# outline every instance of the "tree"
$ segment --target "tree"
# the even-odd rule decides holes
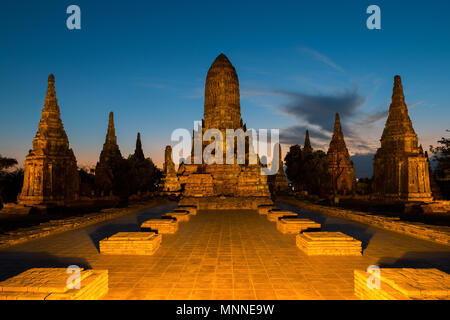
[[[430,145],[430,150],[434,155],[431,159],[437,163],[435,173],[438,176],[450,176],[450,138],[446,138],[442,137],[441,140],[437,141],[440,146],[434,147]],[[450,129],[445,131],[450,132]]]
[[[15,202],[17,199],[17,197],[21,190],[23,182],[23,169],[17,169],[13,171],[7,171],[18,163],[16,159],[4,157],[0,156],[0,208],[2,208],[4,203],[11,202]]]
[[[295,190],[301,190],[301,173],[302,155],[302,151],[300,145],[294,145],[290,147],[290,148],[284,159],[286,166],[286,172],[287,178],[291,181],[293,185]]]
[[[296,190],[302,190],[312,194],[322,195],[328,193],[330,186],[330,179],[328,171],[327,160],[326,154],[322,150],[315,151],[310,147],[304,148],[303,151],[299,145],[290,146],[290,149],[285,158],[286,167],[286,173],[289,180],[293,183]]]
[[[129,156],[128,160],[130,173],[131,187],[130,194],[135,194],[138,192],[156,191],[156,185],[159,181],[162,175],[161,171],[155,166],[151,158],[142,158],[136,157],[134,154]]]
[[[0,153],[0,175],[2,175],[6,173],[5,170],[18,164],[17,160],[12,158],[2,157]]]

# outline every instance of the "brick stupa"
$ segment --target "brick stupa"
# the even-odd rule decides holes
[[[113,186],[113,181],[115,173],[115,170],[119,167],[122,160],[122,156],[119,147],[117,143],[117,138],[115,133],[114,120],[114,116],[112,111],[109,115],[109,120],[106,138],[103,148],[100,155],[99,161],[96,166],[95,173],[95,184],[97,189],[105,196],[111,195],[112,190]]]
[[[329,171],[333,189],[338,194],[350,194],[353,190],[355,182],[355,173],[353,163],[350,159],[350,156],[344,140],[344,136],[342,131],[339,114],[336,112],[335,119],[334,130],[327,154],[328,164],[328,171]]]
[[[412,123],[409,117],[400,76],[396,75],[394,79],[394,85],[391,105],[390,105],[388,118],[381,139],[381,147],[378,149],[374,158],[374,166],[373,187],[375,195],[382,199],[408,201],[431,201],[432,197],[430,185],[429,171],[427,159],[420,147],[418,145],[418,138],[413,128]]]
[[[48,87],[41,118],[36,135],[33,141],[33,149],[29,151],[24,164],[24,183],[18,199],[19,204],[28,206],[37,205],[65,205],[79,197],[79,178],[76,159],[72,150],[69,146],[69,141],[61,120],[59,108],[55,90],[55,78],[52,73],[48,78]]]
[[[189,204],[196,205],[200,209],[237,209],[241,208],[254,209],[261,204],[271,204],[270,194],[267,176],[261,174],[261,165],[259,160],[251,165],[248,160],[250,155],[254,155],[251,143],[247,139],[245,154],[245,164],[240,164],[236,162],[237,157],[236,148],[234,148],[234,164],[229,164],[224,161],[222,165],[218,163],[206,164],[204,159],[198,161],[193,151],[190,161],[185,162],[179,178],[183,190],[181,204]],[[208,72],[205,87],[204,118],[202,122],[201,134],[210,129],[217,129],[221,131],[223,136],[224,160],[226,156],[226,150],[232,146],[226,143],[226,129],[247,131],[241,117],[239,83],[238,77],[235,69],[226,56],[222,54],[215,59]],[[200,142],[198,138],[200,129],[194,133],[194,146],[200,144],[203,150],[212,142],[208,141]]]

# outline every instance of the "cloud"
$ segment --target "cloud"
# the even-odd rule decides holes
[[[355,123],[356,125],[365,126],[371,126],[377,122],[388,117],[389,112],[388,108],[383,110],[379,110],[367,115],[364,117],[359,121]],[[423,105],[425,103],[422,101],[418,101],[412,103],[408,105],[408,109],[410,109],[419,105]]]
[[[343,72],[344,72],[344,69],[332,61],[331,59],[319,52],[310,48],[304,47],[303,47],[299,50],[313,57],[317,60],[329,66],[338,71]]]
[[[319,94],[315,95],[296,92],[290,92],[282,91],[273,93],[284,96],[288,99],[287,103],[279,107],[281,111],[288,115],[293,116],[299,120],[305,121],[311,125],[317,126],[323,130],[332,131],[334,125],[335,113],[338,112],[343,119],[355,116],[357,111],[366,101],[366,97],[361,96],[357,89],[349,90],[347,89],[340,92],[332,94]]]
[[[295,125],[287,127],[280,129],[280,143],[290,145],[295,144],[299,144],[303,145],[305,137],[306,130],[309,130],[311,140],[312,139],[322,141],[329,141],[330,137],[331,137],[331,133],[327,133],[322,131],[311,128],[311,126],[303,125]]]
[[[366,132],[367,124],[384,115],[371,114],[362,119],[361,107],[365,104],[367,98],[359,93],[359,89],[346,89],[330,94],[307,94],[300,92],[276,91],[258,92],[254,91],[253,94],[279,96],[284,98],[284,101],[270,106],[282,114],[295,118],[297,124],[280,129],[280,142],[284,144],[298,144],[303,145],[304,141],[305,131],[309,129],[312,144],[314,148],[326,151],[328,147],[333,131],[336,111],[340,114],[341,122],[347,145],[351,154],[360,153],[364,154],[375,151],[379,140],[375,139],[371,140],[366,137],[362,137],[361,133]]]

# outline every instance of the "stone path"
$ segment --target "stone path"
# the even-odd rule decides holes
[[[119,231],[138,231],[140,223],[148,219],[157,217],[175,207],[176,203],[170,203],[95,225],[0,250],[0,281],[33,267],[66,267],[73,264],[89,268],[109,270],[109,292],[105,299],[357,299],[353,294],[353,269],[365,269],[374,263],[384,267],[434,267],[450,273],[450,254],[449,247],[374,228],[361,224],[315,213],[304,211],[290,205],[279,204],[280,208],[300,212],[302,216],[321,223],[324,231],[340,231],[363,241],[364,253],[362,257],[328,257],[320,256],[308,257],[295,246],[295,235],[285,235],[276,230],[276,225],[254,211],[201,211],[188,222],[181,223],[178,233],[164,236],[160,249],[152,256],[109,256],[99,255],[98,241]]]

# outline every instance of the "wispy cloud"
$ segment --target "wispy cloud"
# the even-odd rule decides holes
[[[330,58],[323,54],[313,49],[305,47],[301,47],[299,50],[302,52],[311,56],[317,60],[329,66],[338,71],[343,72],[344,72],[344,69],[340,66],[331,60]]]

